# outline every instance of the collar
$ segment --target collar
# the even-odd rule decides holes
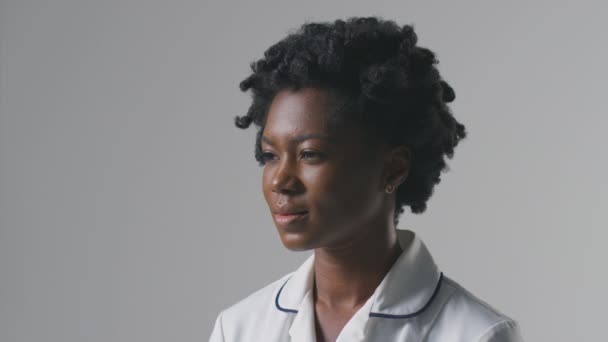
[[[443,277],[426,246],[417,234],[410,230],[397,230],[397,237],[403,251],[375,291],[371,298],[371,309],[368,317],[391,318],[396,319],[413,317],[424,311],[431,303],[438,293]],[[275,297],[275,305],[276,309],[286,313],[296,313],[308,304],[307,297],[313,285],[313,273],[314,253],[283,283]]]

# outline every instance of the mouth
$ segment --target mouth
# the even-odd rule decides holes
[[[307,210],[302,212],[286,213],[275,213],[274,216],[275,221],[279,224],[283,225],[292,223],[296,221],[303,220],[301,219],[305,218],[308,214]]]

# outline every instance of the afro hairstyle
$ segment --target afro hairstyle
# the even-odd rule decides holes
[[[255,145],[255,159],[263,166],[261,138],[266,116],[274,96],[283,89],[297,90],[302,87],[323,87],[345,95],[348,104],[341,106],[339,116],[350,115],[390,146],[406,145],[411,152],[411,163],[407,178],[396,190],[396,201],[394,219],[395,226],[405,206],[409,206],[412,213],[419,214],[424,212],[435,185],[439,183],[441,172],[448,169],[444,156],[451,159],[460,140],[466,137],[465,126],[455,119],[447,104],[455,100],[455,93],[452,87],[442,79],[436,67],[438,62],[434,53],[428,49],[417,45],[418,38],[412,25],[400,26],[393,21],[375,17],[354,17],[344,20],[336,20],[332,22],[306,22],[298,29],[268,48],[261,59],[251,62],[252,73],[239,84],[242,92],[251,90],[252,102],[246,115],[234,117],[234,123],[238,128],[245,129],[253,123],[258,127]]]

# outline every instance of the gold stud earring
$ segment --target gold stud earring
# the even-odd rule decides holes
[[[393,185],[389,183],[385,187],[385,192],[389,194],[393,192],[394,188],[394,185]]]

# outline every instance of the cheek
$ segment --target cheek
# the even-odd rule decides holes
[[[342,222],[347,223],[353,220],[359,220],[368,216],[377,209],[378,197],[378,192],[374,190],[373,176],[362,170],[354,170],[350,168],[346,170],[335,170],[335,172],[324,174],[318,174],[314,183],[308,187],[309,191],[309,199],[315,202],[313,204],[321,217],[317,218],[327,222]]]
[[[264,197],[267,202],[270,200],[270,195],[272,191],[271,186],[272,177],[271,172],[267,171],[269,170],[265,166],[262,172],[262,182],[261,184]]]

